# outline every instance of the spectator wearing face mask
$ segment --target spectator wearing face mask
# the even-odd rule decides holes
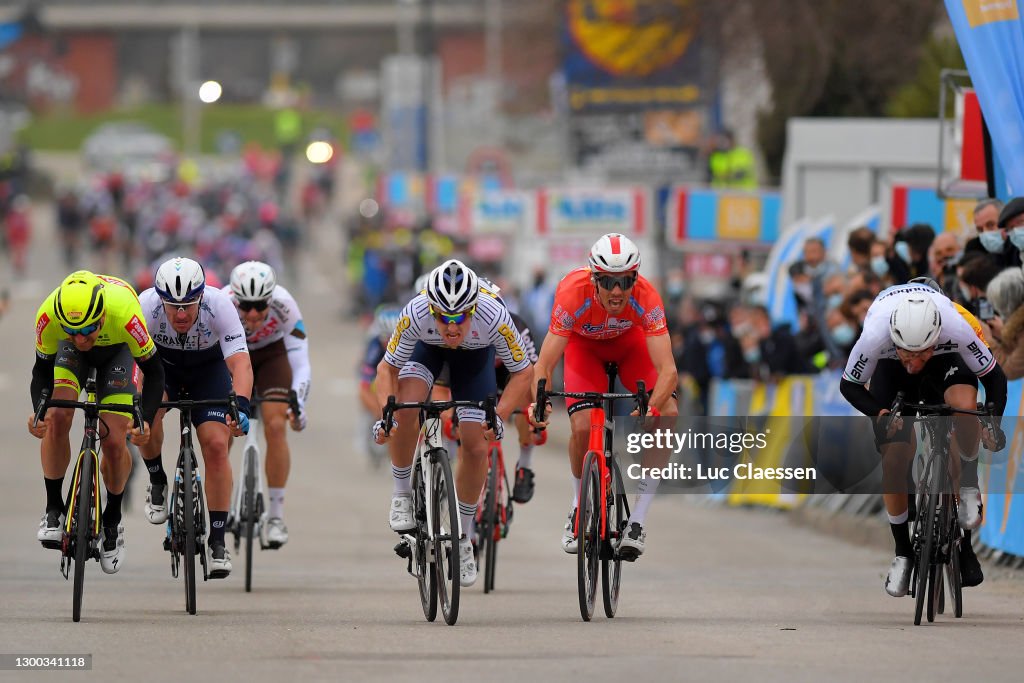
[[[998,226],[1006,232],[1008,241],[1016,252],[1018,262],[1022,261],[1021,252],[1024,248],[1024,197],[1016,197],[1009,201],[999,214]],[[1010,263],[1007,267],[1012,267],[1019,264]]]
[[[768,310],[762,306],[755,306],[750,309],[746,327],[733,331],[737,336],[748,368],[750,377],[764,381],[776,380],[786,375],[810,373],[816,371],[808,359],[801,355],[788,325],[772,326]]]
[[[966,262],[960,270],[959,279],[960,293],[964,301],[961,305],[981,321],[987,324],[995,315],[992,305],[986,297],[986,291],[991,281],[1003,270],[995,258],[990,255],[974,255],[966,258]]]
[[[1002,227],[1003,219],[1002,213],[1006,207],[999,199],[989,198],[978,201],[973,212],[973,219],[978,236],[966,242],[964,249],[965,256],[976,253],[990,255],[1001,268],[1016,267],[1021,266],[1021,259],[1020,252],[1007,237],[1007,231]]]
[[[1004,270],[991,280],[986,290],[986,296],[991,303],[997,315],[989,321],[990,333],[989,344],[998,362],[1010,380],[1024,377],[1024,275],[1019,268],[1010,268]]]
[[[828,362],[829,367],[840,367],[844,366],[851,350],[859,335],[859,328],[856,322],[845,314],[841,305],[829,311],[826,318],[827,332],[830,343]]]
[[[882,288],[890,286],[894,284],[893,278],[890,272],[890,259],[894,257],[890,256],[888,245],[883,241],[879,240],[875,240],[871,246],[870,252],[871,256],[870,263],[870,272],[879,279]]]
[[[939,284],[945,294],[950,298],[954,298],[958,290],[958,279],[956,273],[957,267],[963,255],[957,235],[951,232],[945,232],[936,236],[929,251],[929,256],[931,275]]]
[[[903,229],[896,235],[893,246],[895,257],[889,259],[890,272],[895,284],[904,284],[912,278],[929,275],[928,252],[935,237],[935,233],[931,226],[919,222]]]
[[[847,245],[850,253],[851,271],[857,271],[869,269],[871,266],[871,248],[876,239],[874,231],[867,227],[859,227],[849,233],[847,240]]]

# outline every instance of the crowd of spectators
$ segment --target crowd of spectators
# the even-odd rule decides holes
[[[803,243],[802,258],[789,265],[788,272],[797,309],[798,324],[774,324],[765,306],[741,301],[726,303],[698,302],[686,297],[669,298],[671,336],[683,387],[695,401],[695,409],[706,409],[712,378],[772,381],[791,374],[806,374],[843,366],[862,329],[868,308],[881,290],[923,276],[933,278],[950,298],[979,319],[986,339],[1010,379],[1024,376],[1024,279],[1021,268],[1021,252],[1024,248],[1024,196],[1003,204],[999,199],[980,200],[973,211],[976,236],[965,241],[955,232],[936,233],[932,227],[923,223],[904,227],[886,240],[865,226],[848,234],[849,265],[845,267],[828,259],[825,242],[814,237]]]

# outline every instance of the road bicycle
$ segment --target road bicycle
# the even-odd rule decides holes
[[[395,410],[419,409],[421,425],[413,462],[412,481],[412,504],[416,528],[402,535],[394,551],[408,562],[407,571],[417,579],[423,613],[428,621],[435,621],[439,602],[446,623],[453,626],[458,619],[460,588],[460,559],[459,540],[462,534],[458,504],[448,452],[442,444],[442,412],[461,407],[484,409],[487,424],[493,426],[495,422],[495,402],[493,396],[484,401],[460,401],[397,403],[394,396],[390,396],[382,414],[385,433],[389,433]]]
[[[44,391],[37,406],[34,425],[45,418],[46,410],[51,407],[81,409],[85,418],[84,435],[64,510],[65,516],[62,538],[57,549],[61,549],[61,572],[67,581],[74,565],[73,596],[73,622],[80,622],[84,590],[85,564],[88,559],[100,560],[101,493],[98,448],[103,437],[100,433],[100,426],[106,426],[99,414],[103,411],[132,414],[135,427],[143,426],[139,395],[134,396],[132,406],[120,408],[113,404],[100,404],[96,397],[96,378],[94,370],[85,382],[86,401],[49,398],[52,392],[48,389]]]
[[[545,390],[546,380],[539,380],[534,418],[538,422],[542,421],[548,398],[557,396],[597,402],[602,406],[592,409],[589,442],[583,465],[576,519],[578,590],[580,612],[584,621],[591,621],[595,606],[599,565],[602,580],[604,612],[609,619],[616,615],[620,589],[622,561],[633,561],[637,557],[618,553],[618,543],[629,520],[630,510],[619,465],[612,449],[614,433],[614,402],[620,399],[634,399],[640,418],[647,416],[648,398],[644,382],[638,380],[636,393],[614,393],[618,369],[616,363],[605,363],[605,369],[608,380],[608,392],[558,392]]]
[[[901,413],[907,413],[921,425],[921,442],[917,456],[919,474],[916,495],[916,516],[911,537],[914,553],[914,566],[911,581],[911,594],[915,599],[915,625],[920,625],[923,613],[931,623],[937,615],[945,612],[945,596],[944,583],[948,585],[954,617],[961,618],[963,613],[959,550],[964,539],[958,520],[958,501],[954,491],[948,455],[954,426],[953,415],[967,415],[980,417],[985,427],[994,432],[995,424],[992,416],[993,404],[978,404],[978,410],[961,410],[945,404],[905,403],[902,391],[896,398],[886,424],[887,431]]]
[[[245,547],[245,591],[251,593],[253,560],[253,549],[258,539],[261,550],[278,549],[279,545],[272,545],[264,539],[265,511],[264,480],[258,434],[259,414],[259,404],[268,402],[287,403],[295,416],[300,412],[296,391],[292,390],[285,396],[255,397],[251,402],[252,413],[249,418],[249,431],[246,437],[236,485],[229,517],[228,530],[234,535],[234,548],[237,556],[244,539]]]
[[[181,441],[171,494],[164,549],[170,552],[172,577],[178,578],[180,565],[184,563],[184,580],[186,596],[186,611],[193,616],[197,613],[196,598],[196,557],[198,554],[204,580],[222,577],[210,574],[208,567],[206,538],[208,531],[206,527],[207,513],[193,440],[192,410],[203,407],[227,407],[234,422],[238,423],[238,409],[236,394],[231,391],[226,399],[190,400],[184,392],[178,400],[161,402],[161,408],[179,410]]]

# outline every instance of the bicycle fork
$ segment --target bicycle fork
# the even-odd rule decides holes
[[[89,538],[94,539],[99,537],[100,531],[99,527],[101,518],[99,489],[100,483],[100,477],[98,456],[94,448],[90,447],[80,451],[75,468],[65,515],[64,528],[61,543],[62,556],[61,561],[61,574],[68,580],[75,549],[71,546],[74,540],[73,526],[75,515],[75,511],[81,489],[81,472],[84,459],[89,456],[93,459],[92,476],[91,524],[93,528]],[[86,557],[99,556],[94,546]]]

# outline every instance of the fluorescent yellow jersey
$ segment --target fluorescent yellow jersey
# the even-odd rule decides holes
[[[149,334],[137,295],[133,288],[122,279],[106,275],[97,275],[105,284],[103,289],[105,302],[103,322],[95,346],[110,346],[125,343],[135,359],[143,360],[155,353],[155,345]],[[58,342],[70,339],[69,335],[63,331],[55,316],[55,298],[61,287],[57,287],[44,301],[37,312],[35,329],[36,333],[36,353],[44,357],[54,356],[58,349]]]
[[[980,339],[985,343],[987,347],[991,347],[986,338],[985,338],[981,324],[975,316],[958,303],[952,302],[954,306],[960,314],[968,323]]]

